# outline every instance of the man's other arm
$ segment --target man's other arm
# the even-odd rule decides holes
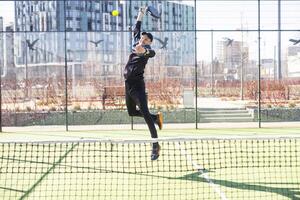
[[[154,50],[150,49],[145,47],[145,54],[144,52],[143,56],[151,58],[155,56],[156,54]]]
[[[145,46],[140,45],[142,44],[137,44],[135,47],[135,52],[140,56],[151,58],[155,56],[156,52],[155,54],[155,51],[150,48],[151,47]]]

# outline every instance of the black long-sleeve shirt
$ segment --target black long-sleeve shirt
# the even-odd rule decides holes
[[[124,74],[125,81],[126,80],[143,80],[144,78],[144,70],[149,58],[151,58],[155,56],[155,51],[151,49],[150,45],[146,45],[142,46],[147,50],[144,54],[138,54],[133,51],[135,47],[138,43],[141,37],[141,21],[137,21],[134,31],[133,36],[133,42],[132,51],[129,57],[129,59],[125,67]]]

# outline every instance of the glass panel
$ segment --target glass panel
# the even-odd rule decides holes
[[[1,31],[6,31],[6,27],[11,27],[7,30],[8,32],[11,28],[12,25],[12,28],[15,21],[15,17],[14,12],[15,14],[14,7],[14,1],[0,1],[0,25]]]
[[[157,111],[162,111],[165,115],[165,123],[191,123],[195,122],[195,92],[194,94],[195,86],[195,81],[194,77],[195,71],[195,33],[191,32],[154,32],[155,38],[152,48],[156,49],[156,55],[147,65],[145,73],[145,78],[147,85],[148,98],[150,107]]]
[[[156,8],[161,15],[159,19],[146,15],[143,20],[142,30],[151,31],[155,37],[152,47],[156,52],[155,58],[149,60],[145,73],[150,110],[154,112],[161,110],[166,114],[166,122],[193,122],[195,118],[195,65],[197,65],[200,123],[205,114],[204,109],[209,103],[222,107],[245,107],[252,111],[252,120],[256,121],[258,86],[258,50],[257,33],[258,1],[150,1],[135,0],[121,1],[0,1],[0,60],[2,80],[2,96],[3,120],[5,125],[64,124],[65,95],[65,63],[67,61],[69,124],[83,124],[130,123],[124,100],[124,69],[131,51],[131,33],[140,7],[150,5]],[[261,2],[261,43],[260,50],[261,64],[262,102],[263,112],[279,107],[288,108],[291,113],[298,105],[298,79],[300,75],[298,68],[298,48],[300,36],[297,31],[299,26],[299,2],[289,0],[281,1],[281,34],[278,33],[278,0],[263,1]],[[265,112],[261,118],[265,121],[288,121],[283,112],[276,111],[279,117],[270,119]],[[197,56],[195,52],[195,11],[197,11]],[[243,115],[234,114],[230,116],[239,122],[244,120]],[[212,98],[217,98],[221,103],[212,103]],[[117,17],[112,15],[113,10],[119,10]],[[67,47],[65,48],[65,29],[67,33]],[[134,122],[145,122],[135,118]],[[125,116],[116,118],[120,113]],[[211,113],[205,113],[211,118]],[[276,90],[280,91],[276,97]]]
[[[43,125],[61,125],[65,124],[65,117],[64,113],[65,101],[64,85],[65,85],[64,74],[64,35],[58,32],[44,32],[47,31],[53,31],[62,30],[54,26],[58,18],[57,23],[62,23],[65,19],[57,17],[52,11],[53,16],[47,16],[48,21],[42,23],[45,18],[45,13],[41,13],[41,9],[47,8],[49,13],[62,2],[54,1],[49,2],[45,1],[34,2],[24,1],[0,1],[0,12],[3,17],[0,17],[0,29],[5,31],[1,36],[0,48],[3,67],[2,72],[2,96],[3,126],[10,126]]]
[[[264,1],[260,1],[261,7],[260,6],[261,12],[261,30],[272,29],[272,30],[277,29],[278,29],[278,1],[272,0],[262,0]]]
[[[69,87],[68,94],[70,106],[69,109],[71,113],[70,124],[100,124],[113,123],[111,124],[129,123],[130,119],[126,110],[123,72],[129,56],[129,37],[128,33],[101,33],[87,32],[85,33],[68,33],[67,41],[68,49],[68,82]],[[145,69],[145,79],[150,111],[154,112],[163,111],[168,116],[166,122],[193,122],[194,115],[192,109],[195,101],[190,102],[190,105],[185,105],[188,108],[185,110],[183,97],[184,92],[193,96],[194,76],[194,57],[195,53],[194,48],[189,45],[194,43],[194,33],[188,32],[175,32],[171,33],[153,32],[154,39],[152,47],[156,52],[155,57],[150,59]],[[135,122],[144,123],[144,120],[136,118]],[[189,112],[189,116],[181,114],[184,112]],[[99,115],[103,116],[102,120],[99,120]]]
[[[198,46],[199,60],[198,71],[199,87],[198,85],[199,100],[198,105],[200,109],[200,118],[199,122],[251,122],[255,121],[254,112],[257,106],[257,98],[256,94],[258,89],[257,84],[258,77],[257,58],[257,33],[253,32],[215,32],[211,31],[210,33],[198,33]]]
[[[64,116],[64,87],[65,83],[64,76],[64,49],[63,34],[57,33],[48,33],[44,32],[40,33],[7,33],[4,34],[6,48],[4,52],[6,63],[4,66],[2,79],[3,87],[2,96],[3,100],[2,105],[3,109],[8,112],[4,117],[4,125],[22,126],[27,125],[61,125],[65,123]]]
[[[253,29],[257,29],[257,17],[258,10],[257,1],[209,1],[203,0],[205,1],[197,1],[197,17],[198,15],[197,21],[199,22],[197,25],[197,30],[209,30],[216,29],[220,30]]]
[[[69,117],[70,124],[78,125],[95,124],[116,124],[129,123],[130,119],[125,109],[125,94],[123,74],[124,67],[127,61],[129,46],[128,33],[107,33],[86,32],[76,33],[68,33],[67,39],[68,65],[68,90],[70,118]]]
[[[263,38],[267,38],[266,45],[267,51],[272,52],[272,46],[274,49],[274,57],[275,62],[270,59],[263,59],[262,62],[263,63],[262,67],[271,69],[271,76],[267,75],[263,81],[262,88],[262,95],[264,103],[262,114],[262,119],[265,121],[271,122],[275,121],[279,122],[288,121],[292,122],[300,120],[299,115],[299,102],[300,96],[299,91],[300,69],[299,71],[300,56],[300,47],[292,41],[289,41],[299,37],[299,32],[281,32],[281,64],[279,67],[278,56],[278,51],[277,49],[278,43],[276,43],[278,33],[264,33]],[[275,76],[272,75],[272,68],[274,67],[275,71]],[[281,79],[277,76],[279,72],[283,75]],[[272,54],[268,55],[272,57]]]
[[[289,30],[299,30],[300,24],[300,13],[299,11],[300,3],[299,1],[285,0],[286,1],[281,1],[281,28],[284,30],[288,29]]]

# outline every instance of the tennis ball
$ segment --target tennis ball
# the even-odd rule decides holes
[[[112,16],[118,16],[119,15],[119,11],[117,10],[113,10],[112,12]]]

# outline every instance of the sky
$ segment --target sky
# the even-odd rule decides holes
[[[242,1],[212,0],[206,1],[202,0],[196,2],[197,8],[197,30],[201,30],[196,37],[198,37],[199,55],[201,54],[200,58],[207,60],[211,58],[210,48],[211,46],[211,34],[208,30],[229,30],[248,29],[253,30],[257,29],[258,22],[257,13],[258,12],[257,1],[246,0]],[[291,30],[300,30],[300,0],[284,0],[281,2],[282,6],[282,11],[281,20],[282,24],[281,29],[290,30],[286,32],[282,32],[282,46],[286,47],[290,45],[289,39],[291,38],[300,39],[300,31],[290,31]],[[278,18],[277,13],[278,9],[277,4],[277,0],[261,0],[261,29],[276,30],[278,27],[277,23]],[[224,32],[215,32],[214,37],[214,42],[222,40],[226,37],[241,41],[241,37],[250,44],[257,46],[257,33],[253,32],[245,32],[242,34],[239,32],[231,31],[226,31]],[[270,58],[274,57],[274,52],[273,50],[277,44],[278,33],[269,31],[262,34],[262,46],[264,57]],[[3,16],[5,25],[14,20],[14,3],[11,1],[0,1],[0,16]],[[189,1],[181,1],[180,3],[194,6],[195,1]]]
[[[10,1],[1,1],[0,4],[0,16],[2,16],[4,20],[4,25],[8,25],[10,21],[11,22],[14,21],[14,3]]]

